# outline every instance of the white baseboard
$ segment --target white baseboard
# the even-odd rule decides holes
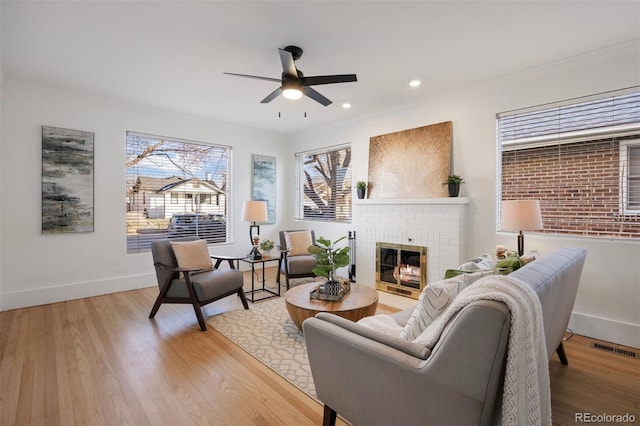
[[[636,348],[640,348],[640,326],[635,324],[625,323],[598,317],[573,312],[570,319],[569,328],[576,334],[585,336],[617,344]]]
[[[0,311],[27,307],[59,302],[106,294],[143,288],[157,285],[155,274],[151,273],[131,276],[112,278],[87,282],[67,284],[50,287],[45,287],[34,289],[0,293]]]

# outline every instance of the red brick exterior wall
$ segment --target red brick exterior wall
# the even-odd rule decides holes
[[[620,215],[620,183],[619,140],[608,140],[581,142],[544,147],[531,148],[502,152],[502,199],[540,199],[543,221],[544,233],[605,237],[640,238],[640,217],[636,215]]]

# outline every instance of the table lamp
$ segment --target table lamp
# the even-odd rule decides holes
[[[260,230],[256,222],[266,222],[268,218],[266,201],[260,201],[250,200],[243,203],[242,216],[241,220],[247,222],[252,222],[249,228],[250,239],[253,246],[252,250],[249,255],[250,259],[255,260],[262,259],[262,256],[258,249],[259,237]],[[255,228],[255,234],[253,233]]]
[[[524,239],[523,230],[539,230],[543,229],[539,200],[506,200],[502,201],[501,212],[501,219],[500,223],[502,231],[519,231],[518,238],[518,253],[520,257],[524,254]]]

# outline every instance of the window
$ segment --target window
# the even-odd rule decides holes
[[[340,222],[351,222],[351,200],[352,196],[351,181],[351,151],[349,146],[339,146],[320,151],[297,153],[296,158],[295,180],[296,184],[295,219]]]
[[[620,143],[620,167],[622,176],[621,195],[621,201],[622,213],[640,215],[640,139],[636,140],[627,141]]]
[[[231,148],[226,146],[210,145],[177,139],[127,132],[126,140],[127,248],[128,253],[149,251],[151,242],[166,238],[176,238],[190,236],[207,239],[208,243],[222,243],[230,241],[231,217],[228,213],[230,202],[229,193],[230,183],[228,179],[230,168]],[[210,203],[213,195],[219,202],[215,204]]]
[[[640,148],[640,91],[636,88],[534,108],[498,114],[497,121],[499,188],[500,200],[519,199],[540,199],[545,233],[564,234],[597,237],[640,238],[640,162],[638,152]]]

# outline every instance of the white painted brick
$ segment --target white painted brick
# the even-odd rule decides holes
[[[398,204],[383,204],[359,205],[357,211],[357,264],[358,282],[362,280],[373,285],[375,278],[375,243],[382,242],[427,246],[427,281],[432,282],[442,279],[445,270],[457,267],[460,262],[459,258],[464,249],[465,219],[466,206],[460,205]]]

